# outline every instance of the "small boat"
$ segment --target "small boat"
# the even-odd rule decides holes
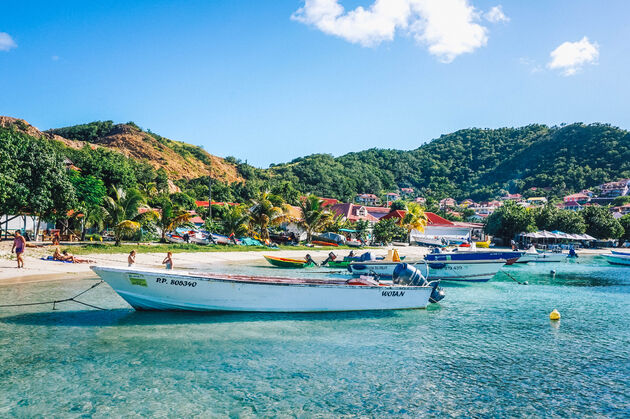
[[[350,263],[354,262],[354,260],[343,260],[339,261],[335,260],[336,261],[328,261],[326,265],[323,265],[332,268],[337,268],[346,269]]]
[[[328,246],[336,247],[340,246],[336,243],[328,242],[319,240],[315,240],[311,242],[313,244],[323,246]]]
[[[490,260],[455,260],[433,261],[423,261],[411,264],[430,280],[472,282],[486,282],[493,278],[507,261],[504,259],[494,259]],[[354,262],[349,264],[348,269],[353,276],[368,275],[376,275],[384,277],[392,277],[395,269],[399,263],[395,262],[377,261],[370,261],[368,262]]]
[[[366,280],[350,282],[343,280],[307,279],[202,273],[192,273],[164,270],[94,266],[92,270],[113,288],[115,292],[137,310],[237,311],[262,312],[315,312],[414,309],[426,308],[430,301],[438,301],[444,296],[436,281],[429,284],[424,278],[420,285],[407,281],[407,285],[395,284],[385,285]]]
[[[441,261],[472,261],[495,260],[505,260],[509,266],[523,256],[524,252],[512,251],[501,251],[499,250],[495,251],[491,250],[481,251],[459,249],[458,251],[450,252],[431,253],[424,256],[425,260],[434,262]]]
[[[345,245],[351,247],[360,247],[364,244],[358,240],[346,240]]]
[[[304,259],[298,259],[284,258],[269,256],[264,255],[265,259],[274,266],[284,268],[302,268],[314,265],[312,263]]]
[[[630,257],[630,252],[611,251],[611,252],[613,255],[626,256]]]
[[[533,245],[515,262],[519,263],[540,262],[563,262],[567,260],[568,255],[560,252],[538,252]]]
[[[612,254],[608,255],[602,255],[607,259],[608,263],[615,265],[623,265],[630,266],[630,254],[628,254],[621,252],[612,252]]]
[[[166,234],[165,237],[167,241],[171,243],[178,244],[185,243],[185,241],[183,237],[179,235],[175,234]]]
[[[414,240],[416,245],[418,246],[433,247],[446,247],[448,243],[444,240],[436,237],[419,237]]]

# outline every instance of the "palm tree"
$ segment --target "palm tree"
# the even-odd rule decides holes
[[[314,195],[309,195],[300,201],[299,206],[301,214],[301,219],[298,223],[301,227],[305,229],[307,234],[307,242],[311,242],[313,232],[317,231],[331,220],[331,213],[325,210],[322,206],[323,201],[318,197]]]
[[[228,206],[224,212],[223,218],[221,222],[224,234],[229,235],[227,236],[241,237],[247,234],[248,230],[248,226],[247,224],[250,217],[244,210],[243,206]]]
[[[258,199],[252,200],[252,204],[249,215],[250,225],[252,229],[259,234],[260,238],[264,240],[269,238],[269,234],[268,230],[269,226],[276,225],[289,220],[287,205],[283,203],[281,198],[271,194],[267,191],[260,193]]]
[[[413,228],[423,233],[428,221],[428,219],[423,209],[419,204],[413,202],[407,203],[407,211],[402,221],[402,225],[407,229],[409,236]]]
[[[157,212],[156,216],[157,220],[156,224],[161,229],[161,242],[166,242],[166,233],[173,230],[182,225],[189,223],[192,217],[190,213],[174,205],[168,197],[164,195],[155,205],[161,210]]]
[[[104,217],[107,219],[108,223],[114,227],[115,243],[118,247],[123,237],[127,237],[138,231],[141,226],[139,221],[148,215],[138,213],[138,208],[143,207],[147,208],[144,202],[144,198],[140,192],[134,189],[126,190],[112,186],[109,196],[104,197],[102,209]],[[150,212],[145,213],[154,216]]]

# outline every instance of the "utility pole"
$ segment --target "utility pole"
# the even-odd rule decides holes
[[[212,185],[212,179],[211,175],[212,167],[212,162],[210,158],[209,169],[209,177],[208,181],[209,193],[208,192],[209,202],[208,209],[209,219],[212,220],[212,209],[211,205],[212,199],[212,189],[211,191]]]

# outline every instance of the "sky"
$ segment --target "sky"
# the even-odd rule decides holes
[[[27,1],[5,2],[0,8],[0,115],[22,118],[42,130],[99,120],[132,121],[163,136],[203,147],[218,156],[233,156],[261,168],[313,153],[341,154],[373,148],[413,149],[441,135],[469,127],[489,128],[522,126],[533,123],[556,124],[578,122],[603,122],[629,129],[630,65],[630,2],[624,0],[594,1],[574,0],[491,1],[481,0],[369,0],[182,1],[152,0],[92,2],[67,0],[63,2]]]

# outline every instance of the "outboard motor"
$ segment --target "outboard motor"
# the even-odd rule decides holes
[[[416,268],[409,264],[405,263],[399,263],[396,267],[393,272],[393,282],[396,284],[411,286],[423,286],[428,283],[426,279]]]
[[[337,257],[333,252],[331,252],[327,255],[329,256],[321,263],[321,266],[323,266],[327,264],[331,261],[335,261]]]
[[[395,267],[393,274],[393,282],[396,284],[411,286],[432,286],[432,292],[429,301],[432,303],[436,303],[444,298],[445,294],[442,288],[439,287],[439,281],[433,281],[429,282],[418,269],[411,265],[406,263],[400,263]]]

